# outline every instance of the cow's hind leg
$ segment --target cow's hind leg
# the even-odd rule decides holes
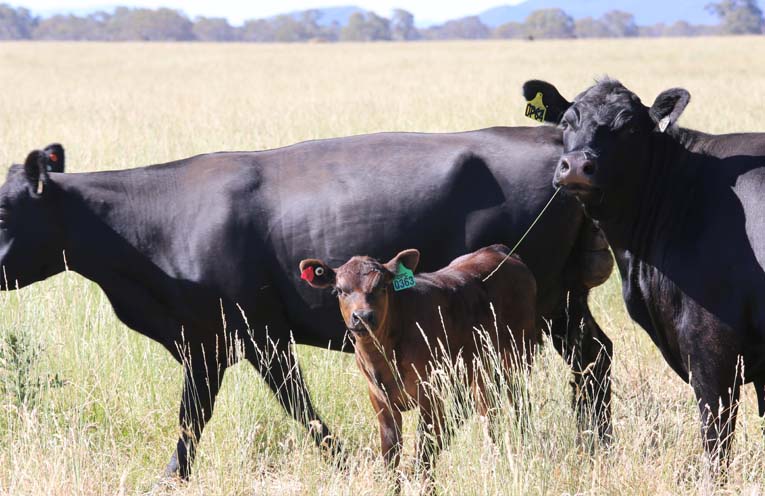
[[[166,469],[165,476],[169,477],[177,475],[184,480],[188,479],[198,443],[205,425],[211,418],[216,397],[219,392],[226,366],[225,361],[216,356],[215,347],[210,350],[195,350],[184,355],[184,383],[179,418],[181,433],[177,445],[176,451]]]
[[[341,450],[341,445],[332,435],[329,429],[314,409],[293,345],[285,338],[274,340],[266,338],[255,343],[246,350],[246,357],[261,375],[274,393],[282,406],[294,419],[306,427],[316,443],[322,450],[334,455],[338,454]]]
[[[573,386],[573,402],[579,421],[580,429],[596,431],[602,441],[609,442],[612,436],[611,411],[611,369],[612,343],[593,318],[587,303],[588,292],[584,291],[576,294],[569,292],[568,301],[561,303],[559,312],[553,317],[550,327],[551,338],[556,349],[571,367],[574,375]]]
[[[765,420],[765,379],[756,379],[753,383],[756,393],[757,402],[758,406],[758,414],[760,418],[762,426],[763,434],[765,437],[765,424],[762,424],[762,421]]]

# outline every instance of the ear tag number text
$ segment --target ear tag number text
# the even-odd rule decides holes
[[[415,286],[415,281],[413,271],[404,266],[403,264],[399,263],[398,267],[397,272],[393,280],[394,291],[399,291],[407,289]]]
[[[546,114],[547,109],[543,101],[543,95],[541,92],[537,92],[535,97],[530,101],[528,101],[526,107],[525,112],[525,116],[539,122],[544,122]]]

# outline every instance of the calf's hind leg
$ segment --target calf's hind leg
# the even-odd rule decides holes
[[[417,464],[416,471],[422,475],[426,488],[424,492],[429,493],[434,492],[434,471],[436,458],[449,442],[452,435],[463,422],[464,418],[459,410],[452,415],[447,416],[444,410],[445,406],[438,401],[424,400],[420,399],[420,416],[417,428],[417,439],[416,454]]]

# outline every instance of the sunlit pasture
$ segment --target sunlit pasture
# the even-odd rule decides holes
[[[0,53],[0,169],[24,160],[28,151],[58,140],[65,146],[70,172],[131,168],[213,151],[273,148],[304,140],[392,130],[441,132],[468,130],[499,125],[536,125],[523,117],[522,82],[532,78],[551,80],[569,98],[605,74],[619,79],[648,103],[663,89],[682,85],[693,95],[680,124],[713,133],[765,130],[765,66],[757,54],[765,53],[765,37],[720,38],[569,41],[511,41],[273,45],[265,44],[1,43]],[[155,486],[176,444],[182,368],[160,346],[119,323],[101,290],[75,273],[65,273],[20,291],[0,295],[0,493],[9,494],[276,494],[380,495],[392,490],[378,453],[377,423],[352,356],[303,346],[297,351],[319,413],[345,442],[349,454],[344,466],[331,465],[280,406],[249,363],[238,364],[227,374],[212,422],[206,428],[190,483]],[[568,367],[549,345],[541,349],[527,384],[533,408],[525,431],[508,419],[505,442],[498,446],[486,438],[479,419],[469,420],[440,459],[435,477],[441,494],[762,494],[765,490],[765,442],[753,392],[746,388],[727,480],[712,480],[701,447],[697,409],[692,391],[668,367],[645,333],[626,316],[617,273],[590,296],[597,320],[614,342],[614,441],[610,447],[579,444],[570,399]],[[415,415],[405,415],[404,494],[417,494],[419,481],[412,475]]]

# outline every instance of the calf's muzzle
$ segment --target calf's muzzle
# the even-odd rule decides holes
[[[362,333],[371,331],[374,326],[375,320],[375,315],[373,310],[356,310],[351,313],[351,331]]]

